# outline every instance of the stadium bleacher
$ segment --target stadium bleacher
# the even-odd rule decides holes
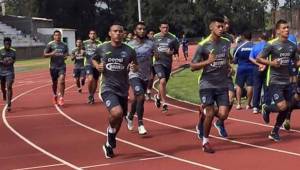
[[[0,22],[0,42],[2,42],[4,37],[10,37],[12,40],[12,46],[15,47],[31,47],[40,46],[44,46],[45,44],[37,39],[32,37],[29,35],[22,33],[22,31],[16,29],[10,26],[5,24],[2,22]]]

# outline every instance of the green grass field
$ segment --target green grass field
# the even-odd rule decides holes
[[[167,87],[168,95],[177,99],[188,101],[197,104],[199,104],[200,100],[199,97],[199,93],[198,78],[200,73],[199,71],[195,72],[191,72],[189,68],[179,72],[175,74],[173,74],[172,78],[168,81]],[[244,97],[241,102],[243,106],[244,105],[246,104],[246,98]]]
[[[167,85],[167,87],[168,95],[169,95],[178,99],[185,100],[195,103],[199,103],[199,96],[198,77],[200,73],[199,71],[195,72],[191,72],[190,69],[186,69],[182,71],[181,71],[178,73],[174,74],[172,78],[169,81]]]
[[[16,61],[15,66],[15,71],[18,72],[24,72],[39,69],[44,69],[49,67],[50,58],[44,58],[40,57],[42,58],[32,59]],[[69,58],[66,62],[68,64],[72,63],[71,62]]]

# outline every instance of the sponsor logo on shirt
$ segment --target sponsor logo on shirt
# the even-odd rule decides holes
[[[253,49],[251,48],[243,48],[241,49],[242,53],[244,51],[251,51]]]
[[[106,69],[110,70],[111,71],[120,71],[125,69],[125,67],[120,63],[109,63],[107,64],[106,65]]]
[[[108,99],[105,103],[107,107],[110,107],[111,103],[110,99],[109,101]]]
[[[126,58],[128,55],[126,51],[122,51],[120,54],[120,55],[122,58]]]

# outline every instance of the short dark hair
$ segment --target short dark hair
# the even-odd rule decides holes
[[[250,31],[246,31],[242,33],[242,35],[245,39],[250,40],[252,39],[252,33]]]
[[[111,30],[112,27],[116,25],[121,26],[124,28],[123,25],[119,22],[113,22],[111,25],[109,30]],[[125,30],[126,29],[124,29],[124,30]]]
[[[89,31],[89,35],[91,32],[95,32],[97,34],[96,30],[94,29],[90,29]]]
[[[283,24],[287,24],[289,23],[285,20],[282,19],[278,20],[275,26],[276,29],[279,29],[280,25]]]
[[[155,30],[151,28],[147,30],[147,34],[151,33],[149,32],[154,32],[155,34]]]
[[[7,42],[11,43],[12,41],[10,37],[6,37],[3,39],[3,43]]]
[[[210,19],[210,23],[216,22],[223,23],[224,23],[224,19],[225,18],[221,17],[215,16],[217,17],[214,17]]]
[[[163,20],[160,22],[160,26],[164,24],[166,25],[170,25],[169,24],[167,21]]]
[[[53,36],[56,32],[57,33],[61,34],[61,31],[57,30],[56,29],[53,33]]]
[[[134,24],[134,29],[136,29],[138,25],[141,25],[146,26],[146,24],[142,21],[140,21]]]

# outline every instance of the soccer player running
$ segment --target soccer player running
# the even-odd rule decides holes
[[[188,43],[189,45],[188,38],[187,40],[185,33],[184,35],[183,33],[181,42],[182,46],[182,50],[184,55],[185,61],[187,61],[188,55]]]
[[[154,42],[146,38],[146,25],[142,22],[138,22],[134,28],[134,32],[137,38],[127,43],[135,49],[137,56],[137,60],[139,67],[138,72],[134,72],[130,71],[129,74],[129,79],[130,85],[134,92],[134,97],[131,104],[131,109],[126,118],[127,122],[127,126],[129,130],[133,130],[133,120],[135,112],[137,113],[138,121],[138,132],[141,136],[147,133],[147,132],[144,126],[143,121],[144,107],[145,95],[147,88],[148,82],[151,74],[152,58],[154,51]]]
[[[206,39],[200,42],[196,52],[190,65],[192,71],[203,69],[199,84],[200,88],[199,93],[202,106],[204,109],[205,116],[204,123],[204,132],[202,142],[202,148],[204,152],[210,153],[214,153],[214,151],[211,147],[208,139],[210,132],[213,119],[215,115],[215,110],[214,105],[216,101],[218,109],[216,116],[223,122],[228,116],[229,105],[228,84],[223,81],[228,77],[229,63],[229,58],[230,42],[228,39],[221,37],[223,32],[224,24],[223,18],[216,17],[211,20],[209,26],[211,33]]]
[[[89,92],[88,99],[88,104],[94,104],[95,101],[94,96],[94,95],[96,91],[97,85],[99,78],[99,73],[96,68],[95,69],[92,62],[92,58],[95,54],[95,52],[97,48],[101,43],[98,39],[97,41],[97,35],[95,30],[90,30],[89,33],[89,40],[87,40],[83,42],[84,46],[84,49],[86,53],[85,70],[86,68],[86,77],[88,89],[88,94]]]
[[[129,85],[128,78],[128,65],[133,72],[137,72],[137,66],[136,55],[135,50],[130,47],[122,42],[123,36],[123,27],[119,24],[113,24],[110,28],[109,35],[112,41],[104,43],[98,47],[94,57],[93,58],[93,65],[98,71],[102,73],[103,80],[101,86],[101,97],[109,112],[109,125],[107,129],[107,141],[102,148],[104,152],[106,158],[112,158],[114,155],[113,149],[116,147],[116,136],[122,124],[123,116],[126,116],[127,111],[128,97],[128,89]]]
[[[242,34],[243,40],[236,48],[234,51],[233,59],[234,57],[234,63],[238,65],[236,77],[236,86],[237,84],[236,91],[237,104],[236,109],[238,110],[242,109],[241,105],[242,91],[244,88],[245,83],[247,85],[246,89],[247,93],[247,104],[246,109],[250,109],[253,95],[253,73],[254,65],[249,58],[252,49],[254,44],[251,40],[252,36],[251,32],[246,31]]]
[[[235,73],[234,69],[231,65],[233,61],[231,54],[230,53],[228,54],[229,60],[229,66],[227,71],[228,73],[226,80],[228,86],[229,104],[228,115],[231,110],[234,102],[235,94],[235,90],[233,81],[232,77]],[[197,135],[197,136],[201,141],[203,137],[204,122],[205,118],[204,109],[202,104],[200,104],[199,109],[199,121],[196,127]],[[234,42],[234,40],[233,36],[229,33],[230,25],[230,21],[225,15],[224,17],[224,26],[222,36],[223,40],[224,38],[226,39],[230,42],[230,46],[232,46]],[[214,123],[215,128],[218,130],[219,136],[224,138],[228,137],[228,134],[225,127],[224,120],[218,118]],[[215,107],[214,112],[216,117],[218,113],[218,107]],[[199,79],[199,81],[201,76],[200,74]]]
[[[300,63],[299,62],[296,56],[297,51],[297,47],[295,44],[288,40],[289,30],[289,26],[286,20],[279,20],[276,24],[276,30],[279,37],[269,42],[265,47],[258,57],[257,61],[268,66],[267,83],[270,89],[270,95],[276,104],[274,108],[273,106],[264,104],[262,107],[262,112],[265,123],[269,123],[269,112],[279,112],[273,129],[269,135],[269,139],[276,141],[280,141],[279,130],[283,123],[285,119],[287,114],[291,109],[291,99],[292,99],[290,87],[291,86],[290,79],[289,68],[289,64],[292,60],[298,67]]]
[[[14,69],[14,65],[16,58],[16,50],[11,47],[12,43],[12,42],[11,38],[7,37],[6,36],[3,40],[3,42],[4,46],[0,48],[0,76],[1,86],[3,94],[3,99],[6,100],[7,107],[7,111],[10,112],[11,110],[11,103],[13,92],[13,88],[12,88],[14,81],[15,76]]]
[[[68,46],[61,41],[61,32],[57,30],[55,30],[53,36],[53,41],[49,42],[46,47],[44,51],[44,57],[46,58],[50,58],[50,73],[52,80],[53,101],[53,103],[62,106],[64,105],[64,101],[65,83],[66,67],[65,60],[67,59],[68,53]],[[57,92],[58,89],[58,94]]]
[[[154,37],[155,51],[155,55],[154,68],[158,78],[159,78],[159,90],[158,94],[154,96],[155,100],[155,105],[158,109],[162,106],[162,112],[166,112],[168,111],[168,107],[166,103],[167,98],[166,95],[166,86],[172,70],[173,55],[179,54],[178,53],[179,44],[178,40],[175,35],[169,33],[169,26],[166,22],[162,22],[160,25],[160,33],[155,34]]]
[[[77,88],[79,93],[82,93],[82,87],[84,86],[85,82],[85,70],[84,66],[85,52],[83,48],[83,43],[81,39],[78,39],[76,42],[76,48],[72,50],[71,56],[71,60],[75,62],[74,63],[73,76],[76,83]]]

